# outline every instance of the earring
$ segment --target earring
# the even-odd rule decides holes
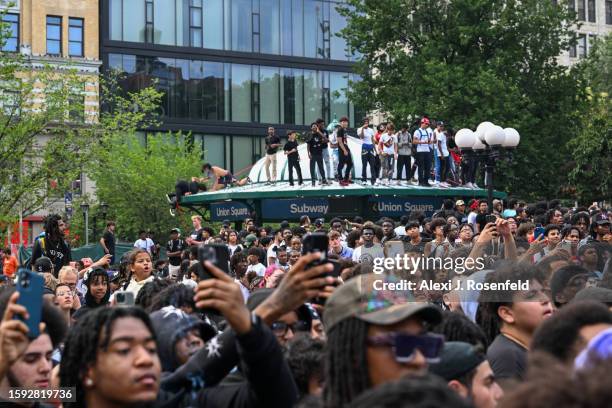
[[[86,386],[89,387],[93,386],[93,380],[89,378],[86,378],[85,383]]]

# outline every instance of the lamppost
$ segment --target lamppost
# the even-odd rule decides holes
[[[467,128],[459,130],[455,136],[455,142],[462,152],[469,160],[484,160],[485,166],[485,186],[487,189],[487,197],[489,212],[493,212],[493,175],[496,163],[501,159],[506,157],[510,160],[513,152],[520,142],[520,136],[517,130],[510,128],[502,128],[490,122],[482,122],[478,126],[475,132]]]
[[[85,232],[85,245],[89,245],[89,238],[88,234],[89,228],[88,224],[89,208],[89,203],[85,202],[80,205],[84,218],[85,224],[84,234]]]

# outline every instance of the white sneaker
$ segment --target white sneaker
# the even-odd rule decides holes
[[[472,183],[469,182],[465,184],[464,187],[469,189],[473,189],[474,187]]]
[[[418,185],[418,180],[412,179],[410,182],[411,185]]]
[[[473,189],[480,189],[480,187],[475,183],[473,183]]]
[[[449,188],[449,185],[445,183],[440,183],[439,186],[441,188]]]

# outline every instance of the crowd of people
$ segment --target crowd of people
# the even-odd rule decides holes
[[[384,122],[374,127],[370,125],[370,120],[367,116],[352,135],[361,140],[361,183],[375,185],[414,185],[443,188],[462,185],[468,188],[478,188],[474,181],[479,162],[473,158],[462,158],[460,150],[454,141],[454,131],[447,128],[443,120],[434,121],[424,117],[412,127],[404,123],[398,130],[392,122]],[[318,168],[318,176],[321,185],[329,185],[332,179],[342,186],[346,186],[354,182],[351,178],[353,159],[348,147],[349,125],[348,118],[343,117],[330,133],[323,119],[319,119],[311,124],[311,130],[302,137],[307,146],[312,186],[316,185]],[[289,130],[286,135],[288,140],[284,145],[273,127],[269,127],[265,140],[266,151],[265,166],[268,185],[275,183],[277,179],[277,154],[281,149],[287,157],[290,186],[294,184],[293,172],[297,173],[299,186],[303,184],[298,152],[297,131]]]
[[[299,186],[304,185],[299,150],[300,138],[306,145],[311,186],[316,186],[318,180],[320,185],[327,186],[335,182],[340,186],[347,186],[356,182],[366,185],[396,185],[444,188],[461,186],[472,189],[480,188],[475,181],[480,163],[478,157],[464,157],[454,140],[454,129],[448,129],[442,120],[434,120],[424,117],[413,125],[403,124],[398,130],[392,122],[384,122],[372,127],[369,117],[364,118],[362,125],[355,129],[349,129],[349,119],[343,116],[331,132],[323,119],[318,119],[311,124],[310,131],[300,136],[296,130],[287,130],[284,144],[273,126],[269,126],[265,138],[265,161],[266,185],[274,185],[278,180],[277,164],[279,151],[286,155],[289,186],[295,186],[295,178]],[[249,177],[238,178],[226,169],[205,162],[202,168],[203,177],[192,177],[191,181],[179,180],[175,186],[175,194],[167,199],[177,209],[181,197],[204,191],[214,191],[235,186],[242,186],[251,182]],[[354,164],[348,141],[349,134],[361,140],[361,171],[360,180],[353,180],[352,175]]]
[[[99,260],[73,260],[63,236],[66,225],[59,215],[46,217],[45,232],[35,241],[31,268],[46,280],[40,336],[29,339],[27,326],[15,317],[29,314],[18,302],[13,262],[5,258],[0,303],[0,400],[3,407],[22,404],[10,400],[10,387],[37,388],[76,387],[76,402],[64,402],[63,406],[250,407],[585,407],[606,406],[612,393],[606,370],[612,365],[612,238],[609,209],[596,206],[567,208],[558,201],[530,203],[511,199],[494,201],[491,209],[485,201],[448,200],[431,217],[416,211],[396,219],[365,220],[361,217],[287,221],[271,226],[247,218],[238,231],[227,220],[217,229],[193,215],[193,230],[184,234],[178,227],[169,231],[165,259],[154,259],[154,247],[143,233],[128,254],[115,260],[115,224],[110,221],[100,243],[106,254]],[[456,265],[481,258],[483,264],[460,271],[443,263],[411,270],[395,266],[376,274],[375,265],[398,249],[412,259],[452,259]],[[198,256],[205,246],[226,248],[229,258],[214,264]],[[328,247],[324,254],[304,250],[307,236],[327,237]],[[504,288],[496,291],[458,289],[467,280]],[[387,288],[404,281],[416,283],[417,290],[380,289],[381,281]],[[528,288],[506,284],[528,282]],[[440,283],[422,288],[420,282]]]

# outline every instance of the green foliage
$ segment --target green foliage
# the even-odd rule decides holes
[[[99,202],[108,203],[110,215],[117,223],[117,233],[119,237],[129,241],[135,240],[140,229],[152,230],[158,238],[165,239],[171,228],[181,225],[185,228],[190,224],[186,215],[180,221],[170,215],[165,195],[172,191],[177,180],[182,179],[188,180],[199,173],[201,162],[201,150],[193,146],[190,137],[179,134],[159,134],[149,136],[144,144],[135,134],[117,134],[110,135],[105,141],[106,148],[98,150],[97,158],[89,170],[90,177],[96,182],[96,193]]]
[[[610,113],[612,82],[610,71],[612,64],[612,34],[602,39],[598,40],[592,47],[588,57],[575,67],[574,71],[582,80],[582,85],[586,90],[587,97],[578,121],[579,125],[578,130],[568,143],[568,147],[572,154],[572,169],[570,173],[570,181],[577,197],[583,202],[589,202],[603,200],[609,200],[612,195],[612,117]]]
[[[47,65],[35,69],[20,56],[0,54],[0,221],[14,220],[21,209],[26,215],[40,208],[50,195],[57,194],[61,195],[68,190],[71,182],[76,179],[95,139],[95,133],[81,113],[84,109],[84,78],[71,69],[65,70],[59,75],[53,67]]]
[[[570,169],[564,167],[569,157],[566,145],[576,127],[577,106],[583,100],[577,79],[567,68],[558,64],[557,57],[576,40],[571,26],[576,23],[574,14],[550,1],[532,0],[364,0],[349,0],[341,12],[349,17],[349,24],[342,34],[351,48],[362,56],[355,69],[363,81],[354,84],[351,97],[355,103],[369,110],[380,109],[397,122],[411,121],[424,114],[450,122],[454,129],[466,127],[474,129],[480,122],[488,120],[506,127],[515,127],[521,135],[521,143],[511,164],[500,163],[496,172],[496,187],[528,199],[557,197]]]

